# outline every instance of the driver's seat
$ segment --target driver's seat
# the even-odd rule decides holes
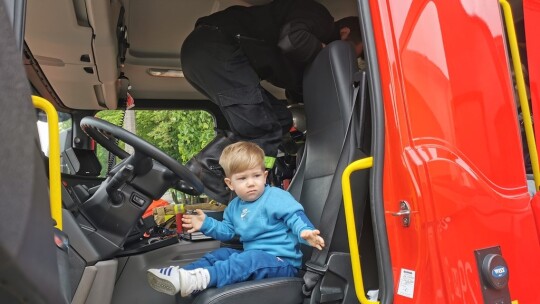
[[[331,196],[331,192],[338,191],[341,199],[341,175],[346,165],[359,157],[356,142],[358,128],[355,124],[358,117],[353,118],[351,132],[347,132],[349,120],[353,112],[353,75],[358,71],[355,52],[349,42],[335,41],[324,48],[304,74],[304,92],[307,133],[303,158],[289,189],[292,195],[303,205],[307,215],[317,228],[324,232],[325,227],[319,227],[320,221],[327,198]],[[303,279],[299,277],[293,278],[277,278],[243,282],[220,288],[208,289],[196,297],[193,303],[233,303],[237,304],[248,303],[301,303],[305,300],[302,291]],[[334,234],[340,234],[340,237],[333,237],[331,243],[326,242],[332,251],[348,252],[345,225],[342,212]],[[306,246],[303,249],[305,260],[311,256],[311,249]],[[348,287],[346,293],[354,293],[353,284],[347,279]],[[341,264],[349,263],[350,258],[344,253],[345,258],[341,259]],[[349,299],[349,295],[343,295],[342,300]],[[344,265],[346,269],[350,272],[350,266]],[[340,179],[336,183],[333,179]]]

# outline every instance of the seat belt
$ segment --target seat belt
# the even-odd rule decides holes
[[[319,226],[325,228],[320,231],[326,245],[322,250],[313,249],[311,259],[305,263],[307,270],[303,277],[304,283],[302,291],[305,296],[310,296],[314,287],[315,287],[320,279],[324,275],[328,268],[326,261],[329,251],[339,212],[342,199],[341,182],[341,178],[335,176],[331,185],[329,194],[324,205]],[[357,71],[353,76],[353,83],[354,87],[353,96],[353,104],[341,150],[343,151],[351,132],[352,119],[355,117],[356,108],[358,103],[360,89],[363,83],[362,81],[365,71]],[[342,153],[338,162],[337,168],[343,168],[348,164],[343,164],[349,160]]]

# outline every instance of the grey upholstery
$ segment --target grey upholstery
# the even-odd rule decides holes
[[[332,183],[334,178],[340,179],[345,166],[356,157],[356,145],[353,141],[357,136],[353,133],[347,133],[347,128],[353,109],[353,76],[357,69],[356,57],[351,44],[341,41],[336,41],[324,48],[304,74],[304,93],[307,134],[303,158],[289,189],[291,193],[304,207],[307,215],[324,235],[324,227],[319,227],[320,220],[325,203],[330,191],[341,191],[341,183]],[[300,303],[304,300],[301,288],[303,282],[302,278],[276,278],[231,285],[218,289],[209,289],[199,295],[193,303],[233,303],[237,304],[248,303],[276,303],[276,298],[281,303]],[[348,251],[346,238],[334,237],[331,246],[331,250]],[[306,246],[303,248],[305,260],[311,258],[311,249]],[[339,221],[344,228],[344,221]],[[348,144],[343,145],[345,138]],[[343,232],[342,228],[335,231]]]
[[[36,118],[30,97],[30,89],[22,65],[22,57],[15,40],[9,19],[5,14],[4,1],[0,1],[0,109],[0,170],[1,174],[0,189],[0,283],[0,303],[65,303],[60,290],[56,256],[57,252],[53,239],[53,222],[50,215],[46,177],[41,154],[38,148]]]

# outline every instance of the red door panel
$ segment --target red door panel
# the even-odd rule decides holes
[[[372,0],[371,5],[385,112],[384,199],[395,285],[395,303],[483,303],[474,250],[499,245],[509,267],[511,298],[523,303],[540,303],[540,293],[534,291],[538,283],[537,275],[540,271],[540,249],[526,181],[519,130],[498,1],[439,1]],[[412,206],[411,226],[404,228],[400,218],[389,214],[399,209],[399,202],[404,200]],[[414,272],[414,284],[402,278],[403,270]],[[408,283],[413,289],[412,293],[402,292]]]

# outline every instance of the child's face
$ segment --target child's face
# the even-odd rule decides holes
[[[260,168],[254,168],[238,173],[232,174],[230,178],[225,178],[225,182],[230,189],[236,193],[238,197],[244,201],[249,202],[254,201],[260,197],[264,191],[267,176],[268,172]]]

